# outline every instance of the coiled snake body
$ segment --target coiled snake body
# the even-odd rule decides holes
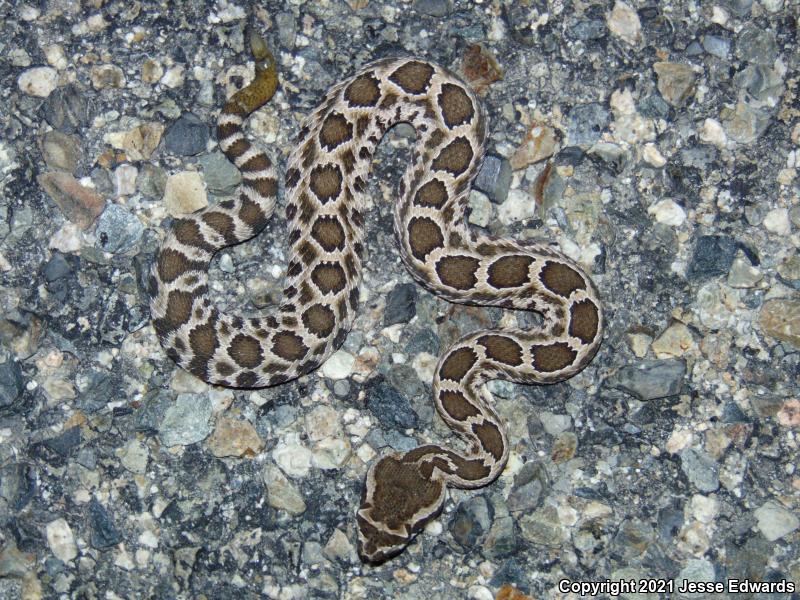
[[[291,251],[282,303],[271,315],[246,318],[220,312],[208,298],[208,265],[217,250],[256,236],[273,212],[278,188],[275,171],[266,155],[252,147],[242,133],[242,121],[273,94],[277,81],[271,56],[262,47],[255,81],[227,102],[218,120],[218,144],[244,175],[240,196],[175,221],[154,263],[150,279],[151,311],[156,332],[167,353],[181,366],[209,383],[242,388],[277,385],[312,371],[342,344],[357,309],[363,238],[363,196],[374,150],[385,132],[396,123],[409,122],[418,132],[414,157],[403,178],[393,216],[403,262],[418,282],[449,301],[536,311],[545,318],[540,329],[482,329],[459,340],[440,357],[433,383],[433,397],[440,416],[466,443],[463,451],[433,443],[383,457],[369,469],[358,514],[359,552],[364,560],[378,562],[397,554],[442,507],[446,487],[477,488],[491,483],[505,466],[509,452],[504,425],[489,404],[484,382],[495,377],[525,384],[558,382],[577,373],[593,358],[602,337],[601,306],[593,283],[573,262],[550,247],[494,238],[471,229],[463,222],[468,193],[483,154],[487,120],[474,93],[449,71],[422,59],[402,58],[376,61],[331,89],[303,126],[286,170],[286,213]]]

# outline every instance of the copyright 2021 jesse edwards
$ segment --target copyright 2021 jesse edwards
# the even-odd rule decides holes
[[[557,588],[559,592],[577,594],[581,597],[592,597],[603,594],[612,597],[618,597],[623,594],[636,594],[651,593],[658,594],[725,593],[729,594],[778,593],[794,593],[797,587],[795,582],[787,580],[772,581],[768,582],[743,579],[730,578],[722,582],[711,581],[703,582],[684,580],[647,578],[643,579],[629,579],[593,581],[575,581],[568,579],[563,579],[559,581]]]

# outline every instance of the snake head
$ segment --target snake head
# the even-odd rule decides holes
[[[357,513],[359,554],[365,562],[380,563],[400,553],[428,522],[439,514],[445,497],[445,481],[440,477],[432,477],[432,469],[417,461],[412,462],[404,461],[402,454],[393,454],[382,458],[368,470],[361,505]]]

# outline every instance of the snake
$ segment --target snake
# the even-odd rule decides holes
[[[256,59],[255,79],[228,99],[218,118],[217,137],[220,148],[242,173],[239,195],[173,220],[153,261],[148,283],[152,321],[160,343],[177,365],[211,384],[239,388],[273,387],[313,371],[341,346],[356,316],[364,251],[365,194],[374,151],[388,129],[401,122],[413,125],[417,138],[394,205],[394,230],[401,258],[415,281],[450,302],[536,312],[542,316],[540,326],[484,329],[464,335],[440,356],[431,387],[437,412],[460,440],[456,446],[428,443],[407,451],[387,454],[368,467],[357,517],[358,554],[365,563],[380,563],[398,555],[443,508],[447,486],[472,489],[488,485],[503,471],[510,453],[506,428],[493,408],[486,382],[495,378],[523,384],[557,383],[584,369],[596,353],[603,335],[602,307],[595,284],[575,262],[549,244],[494,237],[469,226],[464,219],[470,188],[484,157],[488,118],[475,93],[454,72],[419,57],[386,58],[370,63],[331,88],[302,125],[285,170],[285,212],[290,249],[281,302],[266,314],[247,317],[222,311],[210,300],[208,266],[219,249],[246,241],[261,231],[274,211],[278,194],[277,172],[267,155],[247,141],[242,123],[274,94],[278,83],[276,61],[259,36],[251,36],[251,49]]]

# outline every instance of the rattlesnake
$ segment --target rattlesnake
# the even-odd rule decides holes
[[[303,125],[286,171],[286,214],[290,255],[282,303],[270,315],[247,318],[221,313],[208,298],[208,268],[215,251],[257,235],[273,212],[278,188],[275,171],[266,155],[252,147],[242,133],[243,120],[273,95],[277,82],[274,60],[256,38],[257,75],[255,81],[229,99],[218,120],[219,146],[243,173],[241,195],[175,221],[154,262],[149,283],[153,324],[164,349],[179,365],[211,384],[247,388],[280,384],[314,370],[342,344],[356,313],[362,260],[364,192],[374,150],[387,130],[398,122],[409,122],[418,133],[414,157],[402,180],[393,219],[402,259],[417,282],[452,302],[537,311],[545,321],[539,329],[484,329],[461,338],[440,357],[433,382],[433,397],[440,416],[467,443],[465,452],[434,444],[385,456],[369,468],[357,517],[360,556],[375,563],[397,554],[442,507],[446,486],[477,488],[491,483],[505,466],[509,451],[504,425],[490,406],[484,382],[495,377],[525,384],[558,382],[580,371],[594,356],[602,337],[602,309],[593,283],[575,263],[551,247],[491,237],[468,227],[463,220],[468,193],[484,152],[486,117],[474,93],[448,70],[419,58],[391,58],[372,63],[332,88]]]

